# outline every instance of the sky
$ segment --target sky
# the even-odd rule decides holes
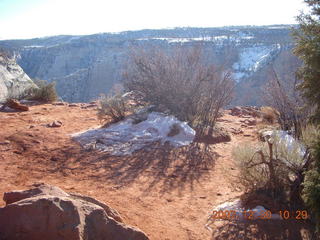
[[[151,29],[182,27],[211,27],[247,25],[296,24],[295,16],[299,15],[300,11],[306,9],[305,5],[302,0],[0,0],[0,39],[12,39],[31,38],[65,34],[72,35],[81,35],[105,32],[117,32],[130,30]]]

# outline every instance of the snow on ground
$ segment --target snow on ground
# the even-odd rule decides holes
[[[210,224],[214,222],[216,220],[222,220],[224,216],[225,217],[227,218],[225,220],[237,221],[256,220],[261,219],[282,220],[281,216],[279,214],[273,213],[266,209],[262,206],[259,205],[252,209],[248,209],[244,208],[242,203],[240,199],[235,200],[227,202],[221,204],[217,206],[210,212],[206,227],[211,230]],[[220,215],[216,215],[215,213],[219,213],[220,210]],[[228,214],[230,213],[231,215]]]
[[[233,65],[234,72],[233,77],[234,77],[236,81],[238,81],[245,77],[249,76],[252,72],[256,72],[261,66],[270,60],[274,55],[278,53],[281,47],[279,43],[275,45],[267,46],[256,46],[245,48],[242,49],[239,55],[239,60],[235,63]]]
[[[301,155],[299,156],[304,157],[306,150],[305,146],[303,146],[300,142],[290,135],[289,136],[288,132],[281,130],[269,130],[271,131],[266,131],[263,133],[263,137],[265,138],[267,137],[276,138],[279,142],[284,144],[284,145],[288,151],[288,152],[297,151]]]
[[[95,146],[95,148],[117,156],[128,155],[136,151],[149,146],[158,141],[162,143],[167,142],[174,147],[178,147],[190,144],[193,140],[195,136],[195,131],[184,122],[179,121],[175,117],[162,114],[162,113],[153,112],[148,115],[146,120],[136,124],[133,123],[133,119],[129,118],[117,123],[113,124],[107,128],[101,128],[93,129],[83,132],[77,133],[72,135],[75,140],[85,147]],[[173,124],[179,127],[179,133],[176,135],[171,137],[167,136]]]

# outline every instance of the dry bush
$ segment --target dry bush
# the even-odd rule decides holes
[[[307,207],[309,208],[311,213],[315,220],[318,232],[320,232],[320,203],[319,205],[320,199],[320,127],[313,125],[309,125],[303,129],[302,134],[302,139],[308,148],[307,148],[310,153],[309,161],[306,165],[306,171],[304,172],[303,187],[302,194],[302,198]]]
[[[236,163],[240,170],[239,178],[240,182],[247,191],[264,187],[266,185],[269,178],[268,173],[264,165],[260,164],[256,165],[260,160],[256,153],[258,148],[250,145],[243,145],[241,146],[237,146],[233,151],[233,156],[236,161]]]
[[[130,60],[124,75],[125,79],[125,87],[130,91],[138,91],[142,93],[148,103],[154,105],[160,110],[166,109],[180,120],[188,122],[191,126],[201,128],[208,126],[213,127],[218,117],[218,113],[221,108],[230,102],[234,86],[234,82],[230,77],[230,73],[225,71],[222,67],[219,68],[208,64],[204,57],[202,50],[194,47],[176,48],[174,47],[165,51],[154,48],[134,49],[130,55]]]
[[[36,85],[37,85],[37,88],[32,88],[28,90],[27,91],[25,94],[27,99],[31,100],[35,100],[47,102],[53,102],[57,100],[58,98],[58,96],[55,88],[55,84],[54,82],[50,83],[48,83],[44,80],[37,80],[39,79],[33,80]]]
[[[103,122],[110,121],[113,123],[123,120],[126,116],[128,109],[124,100],[121,96],[121,95],[110,96],[102,95],[100,99],[99,100],[99,105],[97,115],[99,120]]]
[[[277,110],[273,108],[268,106],[263,106],[265,107],[261,107],[261,111],[263,122],[273,124],[277,122],[278,122],[279,116],[280,115],[278,111]]]
[[[312,124],[309,124],[302,129],[301,139],[305,145],[309,148],[310,148],[315,145],[320,137],[320,127]]]
[[[241,183],[247,192],[250,192],[263,189],[268,190],[276,194],[280,192],[290,192],[288,197],[292,197],[293,192],[296,191],[292,187],[295,183],[296,179],[301,177],[302,170],[305,165],[305,156],[302,157],[298,143],[292,144],[290,148],[286,145],[284,141],[274,135],[273,137],[266,142],[255,146],[247,145],[240,145],[233,150],[233,156],[236,161],[236,163],[240,170],[239,176],[238,176]]]
[[[298,84],[297,78],[292,81],[286,83],[281,80],[275,70],[272,68],[270,73],[271,77],[266,86],[264,90],[264,99],[266,103],[276,109],[279,113],[279,124],[283,130],[293,130],[294,135],[299,138],[301,134],[301,128],[305,125],[311,109],[305,107],[305,101],[300,95],[296,88]]]

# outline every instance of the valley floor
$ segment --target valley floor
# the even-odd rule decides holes
[[[70,134],[86,130],[100,125],[94,108],[81,108],[80,103],[76,106],[57,106],[49,104],[31,106],[30,111],[13,113],[0,112],[0,182],[0,196],[6,191],[26,189],[36,182],[45,182],[59,187],[68,192],[75,192],[93,197],[106,203],[119,211],[125,222],[141,229],[153,240],[190,240],[223,239],[241,239],[238,231],[234,226],[228,230],[224,229],[218,231],[228,231],[218,237],[205,228],[208,215],[214,206],[223,202],[237,198],[243,193],[233,177],[237,172],[232,157],[232,148],[240,142],[248,141],[252,142],[257,141],[256,126],[248,126],[243,123],[244,118],[236,117],[226,113],[218,122],[226,129],[235,131],[240,128],[244,133],[236,134],[231,134],[232,141],[213,145],[208,155],[200,156],[191,151],[172,150],[164,147],[156,147],[149,151],[140,151],[131,156],[121,157],[112,156],[92,150],[85,150],[71,138]],[[268,237],[279,225],[267,227],[268,233],[263,233],[261,239],[287,239]],[[56,120],[62,121],[62,126],[57,128],[50,128],[46,125]],[[301,239],[296,232],[292,234],[290,239]],[[222,223],[217,223],[215,229],[220,229]],[[242,239],[252,239],[250,233]],[[0,199],[0,206],[4,206],[4,202]],[[294,231],[300,231],[297,227]]]

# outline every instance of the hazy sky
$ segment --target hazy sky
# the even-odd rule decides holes
[[[209,27],[235,25],[259,25],[282,24],[291,24],[296,23],[295,18],[305,6],[302,0],[111,0],[9,0],[0,0],[0,39],[28,38],[64,34],[89,34],[101,32],[115,32],[128,30],[168,28],[179,27]]]

